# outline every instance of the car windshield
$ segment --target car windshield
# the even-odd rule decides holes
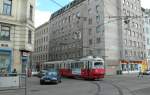
[[[53,70],[48,70],[46,73],[46,75],[57,75],[57,71],[52,69]]]
[[[47,72],[46,75],[57,75],[57,72]]]

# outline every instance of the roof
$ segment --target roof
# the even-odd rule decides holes
[[[75,0],[73,1],[62,8],[52,14],[50,19],[52,19],[61,14],[75,6],[83,2],[84,1],[86,0]]]

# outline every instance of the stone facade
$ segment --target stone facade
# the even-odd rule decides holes
[[[146,51],[146,55],[148,63],[148,67],[150,70],[150,9],[144,9],[142,8],[144,19],[143,17],[144,23],[143,21],[144,25],[144,29],[145,37]]]
[[[25,66],[23,66],[29,62],[29,58],[30,52],[32,52],[34,48],[33,49],[34,39],[34,16],[35,4],[35,0],[0,0],[0,58],[0,69],[3,69],[9,71],[7,72],[11,72],[14,68],[16,68],[18,72],[25,72]]]
[[[32,64],[33,68],[31,69],[36,70],[36,68],[39,72],[40,66],[41,64],[47,61],[48,61],[48,51],[49,37],[49,22],[47,22],[45,23],[37,28],[36,27],[35,34],[35,39],[34,43],[35,41],[34,48],[34,52],[32,56]]]
[[[49,53],[49,60],[54,61],[70,59],[77,59],[86,56],[90,55],[97,56],[101,57],[105,59],[105,65],[107,74],[115,74],[117,70],[123,70],[126,65],[127,68],[127,65],[131,68],[128,67],[128,71],[132,69],[136,70],[136,64],[134,64],[134,68],[131,66],[133,65],[128,63],[136,63],[143,61],[145,56],[145,44],[143,31],[142,20],[141,18],[136,18],[135,16],[142,16],[140,0],[84,0],[75,0],[51,15],[49,28],[50,26]],[[127,23],[124,21],[126,20],[130,21]],[[124,62],[126,62],[125,64],[124,66]]]

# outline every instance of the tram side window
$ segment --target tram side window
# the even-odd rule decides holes
[[[75,68],[76,68],[80,67],[78,65],[78,63],[79,62],[75,63]]]
[[[84,67],[84,63],[82,62],[77,62],[77,68],[79,68],[83,69]]]
[[[57,70],[59,68],[59,64],[57,64],[56,67]]]
[[[45,70],[49,67],[48,66],[47,63],[45,66],[44,64],[44,68],[41,68]]]
[[[86,61],[85,66],[86,69],[88,69],[92,68],[92,62],[88,61]]]
[[[92,62],[89,62],[89,68],[92,68]]]
[[[64,63],[61,63],[61,68],[64,68]]]
[[[70,64],[67,64],[67,68],[70,69]]]
[[[75,67],[73,62],[71,65],[72,70],[74,67]]]
[[[85,67],[87,70],[88,66],[88,62],[89,61],[85,62]]]
[[[80,68],[83,69],[84,69],[84,62],[80,62]]]
[[[59,70],[61,67],[61,62],[59,65]]]
[[[50,67],[53,68],[56,66],[54,64],[50,64]]]
[[[64,63],[64,68],[66,68],[66,63]]]

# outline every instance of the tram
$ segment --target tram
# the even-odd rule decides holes
[[[73,77],[71,78],[79,77],[85,79],[99,79],[104,78],[105,72],[104,64],[104,60],[103,59],[98,57],[88,56],[89,57],[85,57],[78,60],[71,60],[57,61],[45,62],[42,67],[42,69],[46,69],[47,70],[51,68],[53,68],[58,69],[61,75],[61,76],[68,77]]]

